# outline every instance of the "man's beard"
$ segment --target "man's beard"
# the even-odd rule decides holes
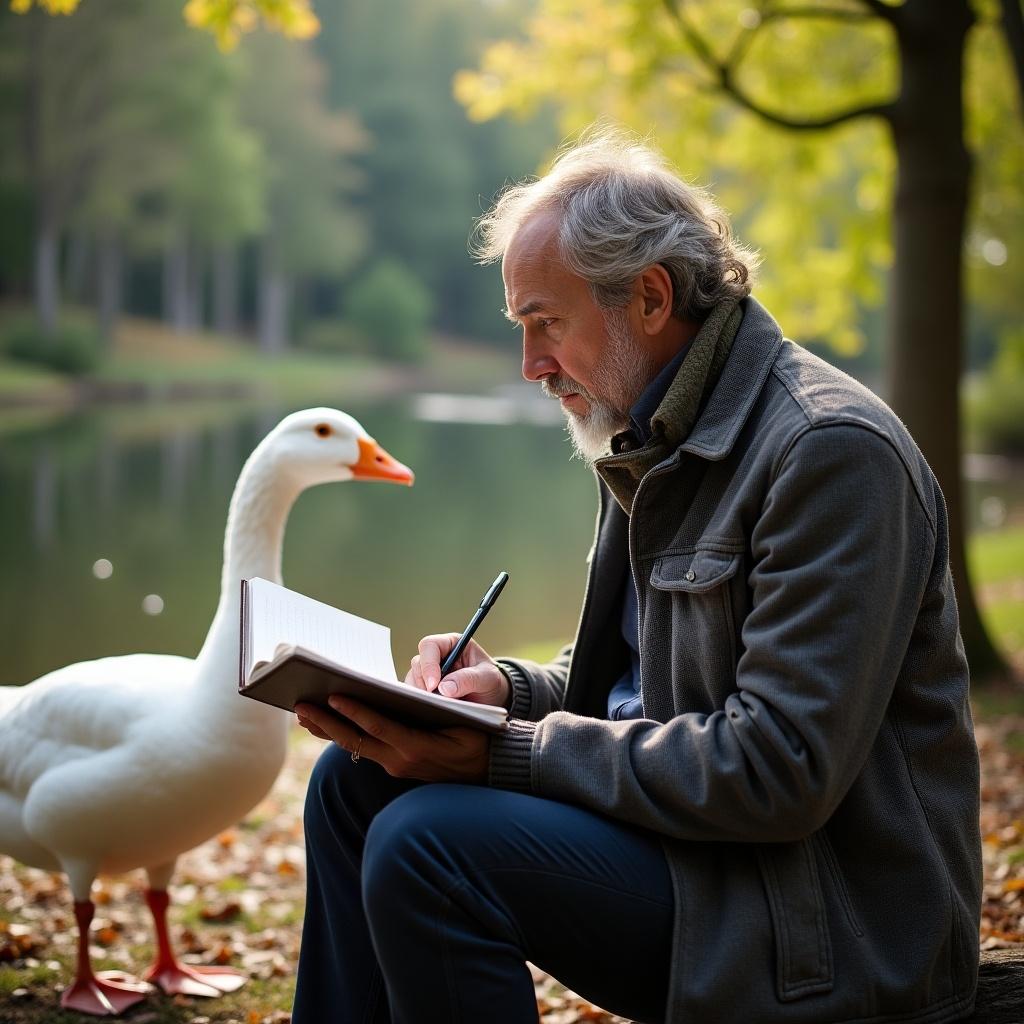
[[[567,428],[573,447],[573,455],[592,468],[596,460],[610,453],[610,438],[629,427],[629,410],[654,376],[657,368],[653,358],[641,345],[632,331],[625,310],[606,310],[604,316],[607,333],[607,344],[603,355],[593,372],[592,390],[585,388],[568,375],[562,374],[546,377],[541,384],[542,391],[549,397],[562,397],[576,392],[588,401],[589,410],[582,414],[562,407],[567,417]]]

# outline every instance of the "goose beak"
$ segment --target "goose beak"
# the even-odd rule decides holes
[[[405,484],[411,486],[414,480],[414,474],[409,468],[396,460],[370,438],[358,438],[359,460],[351,466],[354,479],[381,480]]]

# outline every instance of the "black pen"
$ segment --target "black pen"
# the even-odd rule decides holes
[[[478,608],[454,647],[445,660],[441,667],[441,675],[442,679],[450,672],[486,615],[494,604],[498,596],[509,578],[509,573],[502,571],[496,578],[482,599]]]

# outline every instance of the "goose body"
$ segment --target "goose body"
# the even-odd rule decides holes
[[[230,972],[206,973],[184,968],[173,959],[165,932],[166,888],[178,856],[241,819],[270,790],[284,762],[289,718],[286,712],[237,695],[239,595],[241,579],[257,575],[279,583],[284,528],[291,506],[304,488],[322,483],[360,478],[412,483],[412,473],[381,450],[354,419],[336,410],[319,408],[292,414],[271,431],[247,460],[233,494],[227,523],[220,600],[206,640],[197,658],[145,653],[97,659],[57,669],[23,687],[0,687],[0,849],[25,864],[67,873],[80,923],[93,912],[88,897],[96,875],[144,868],[148,872],[160,955],[149,976],[169,990],[210,996],[237,986]],[[92,1013],[117,1013],[139,999],[144,988],[122,979],[106,981],[90,974],[84,933],[77,982],[65,994],[65,1005]]]

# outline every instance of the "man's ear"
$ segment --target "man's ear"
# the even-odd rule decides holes
[[[663,330],[672,314],[674,296],[672,280],[665,267],[660,264],[655,264],[644,270],[637,280],[637,286],[640,300],[639,315],[644,333],[650,336],[658,334]]]

